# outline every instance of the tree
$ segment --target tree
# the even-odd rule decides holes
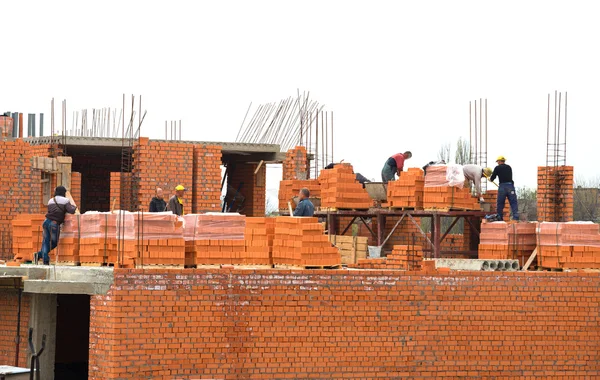
[[[591,178],[577,177],[575,180],[575,185],[573,197],[574,199],[573,215],[575,221],[585,221],[600,222],[600,177]]]
[[[537,220],[537,190],[525,187],[517,189],[517,194],[519,210],[520,217],[528,221],[533,221]]]
[[[470,163],[470,147],[468,142],[462,139],[462,136],[457,142],[455,156],[455,163],[461,165],[465,165]]]
[[[443,162],[449,163],[450,159],[450,153],[451,147],[449,143],[446,143],[441,146],[439,151],[438,152],[438,160],[441,161],[445,161]]]

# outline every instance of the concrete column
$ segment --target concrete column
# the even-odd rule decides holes
[[[42,341],[42,336],[46,334],[46,344],[44,352],[40,355],[40,366],[41,380],[54,380],[56,341],[57,307],[57,298],[56,294],[31,294],[30,328],[34,328],[33,335],[33,339],[34,347],[38,352],[41,347]],[[28,364],[31,358],[31,352],[28,358]]]

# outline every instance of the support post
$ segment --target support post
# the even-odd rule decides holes
[[[380,246],[382,245],[384,239],[385,227],[385,216],[381,214],[377,214],[377,245]]]
[[[439,258],[440,256],[440,251],[441,223],[441,218],[439,214],[435,213],[434,213],[432,217],[433,221],[432,227],[432,233],[434,254],[434,258]]]

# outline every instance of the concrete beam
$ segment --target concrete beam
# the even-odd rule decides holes
[[[35,350],[39,351],[41,347],[43,335],[46,335],[46,344],[45,349],[40,358],[40,374],[42,380],[54,380],[56,341],[57,307],[57,298],[56,294],[33,294],[31,298],[31,305],[29,327],[33,329],[33,342]],[[31,352],[28,359],[28,363],[30,362]],[[28,344],[26,341],[22,344]]]
[[[102,283],[92,283],[88,282],[66,281],[40,280],[26,280],[24,283],[24,292],[28,293],[43,294],[82,294],[89,295],[106,294],[112,284]]]
[[[435,259],[436,268],[448,268],[452,270],[482,271],[514,271],[519,270],[519,264],[518,260],[507,260],[485,259]]]

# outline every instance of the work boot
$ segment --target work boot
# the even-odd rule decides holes
[[[49,261],[45,261],[44,260],[43,265],[50,265],[50,262]]]

